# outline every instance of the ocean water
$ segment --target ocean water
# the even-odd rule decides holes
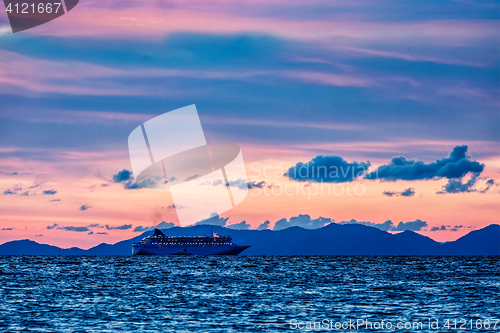
[[[310,256],[223,256],[219,257],[59,256],[0,256],[0,331],[74,332],[108,331],[219,332],[275,332],[292,331],[453,332],[500,331],[500,322],[495,325],[495,320],[500,319],[500,257]],[[361,324],[354,330],[353,322]],[[407,327],[397,328],[398,322]],[[415,326],[408,330],[408,323]]]

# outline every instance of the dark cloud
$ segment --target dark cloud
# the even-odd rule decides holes
[[[41,237],[44,235],[42,234],[36,234],[35,237]]]
[[[108,235],[108,233],[106,232],[98,232],[95,234],[102,235]]]
[[[68,231],[81,232],[85,232],[89,231],[89,228],[87,227],[83,227],[77,226],[79,227],[71,226],[66,226],[64,227],[58,227],[57,229]]]
[[[353,220],[340,222],[337,224],[359,224],[374,227],[381,230],[386,231],[392,230],[390,229],[394,227],[391,220],[386,221],[382,223],[377,223],[365,221],[358,221],[354,219],[351,219]]]
[[[154,227],[148,227],[138,226],[134,228],[133,232],[144,232],[152,230],[154,230]]]
[[[62,200],[59,199],[54,199],[50,200],[50,202],[57,202]]]
[[[153,230],[156,228],[159,229],[166,229],[174,227],[176,225],[172,222],[167,222],[163,221],[160,223],[155,227],[153,226],[148,227],[138,226],[135,228],[134,228],[133,232],[143,232]]]
[[[166,229],[171,228],[175,226],[175,223],[171,222],[167,222],[163,221],[159,223],[156,227],[156,228],[161,229]]]
[[[25,172],[13,172],[9,174],[12,175],[32,175],[33,173],[34,172],[29,173]]]
[[[480,190],[480,193],[486,193],[492,186],[497,185],[498,187],[498,184],[493,180],[495,179],[490,179],[486,181],[486,188],[485,188],[482,190]]]
[[[341,157],[336,155],[318,155],[310,161],[306,163],[299,162],[294,166],[289,168],[287,172],[283,175],[291,179],[298,181],[306,181],[334,183],[347,182],[353,181],[356,178],[362,176],[369,166],[371,165],[370,162],[361,162],[359,163],[354,161],[350,163],[346,161]]]
[[[46,182],[44,181],[40,182],[31,186],[25,187],[21,184],[17,184],[13,187],[8,189],[3,192],[4,195],[13,195],[25,196],[48,195],[52,195],[57,193],[57,191],[53,189],[49,190],[42,190],[41,185]]]
[[[11,228],[3,228],[0,230],[5,231],[9,231],[17,229],[13,227],[9,227]]]
[[[437,231],[446,230],[446,226],[444,225],[440,225],[442,226],[435,226],[430,229],[430,231]]]
[[[185,180],[186,182],[197,178],[198,176],[198,174],[195,174],[195,175],[187,177]]]
[[[400,192],[394,191],[384,191],[383,194],[384,195],[392,197],[393,196],[399,196],[410,197],[414,196],[415,192],[414,188],[410,188],[412,187]]]
[[[234,224],[227,225],[227,228],[239,230],[249,230],[251,226],[245,221],[242,221],[242,222]]]
[[[414,188],[409,188],[405,190],[400,193],[402,195],[400,196],[410,197],[414,196],[415,192]]]
[[[415,231],[419,231],[423,228],[428,226],[427,222],[418,219],[414,221],[404,222],[400,222],[397,226],[390,229],[392,231],[404,231],[408,230]]]
[[[152,230],[154,230],[154,227],[148,227],[138,226],[134,228],[133,232],[144,232]]]
[[[462,225],[457,225],[453,226],[449,225],[442,225],[440,226],[435,226],[430,229],[430,231],[450,231],[454,232],[459,231],[464,228],[473,229],[473,227],[469,227]]]
[[[483,177],[479,177],[480,173],[473,173],[470,179],[464,182],[463,183],[463,178],[453,179],[448,180],[447,184],[442,187],[441,191],[436,192],[437,194],[458,193],[465,193],[474,192],[485,193],[493,186],[497,185],[495,181],[492,179],[487,180]],[[479,180],[486,180],[485,185],[487,186],[482,189],[477,189],[476,186]]]
[[[126,230],[131,228],[132,226],[132,224],[123,224],[125,225],[117,226],[113,226],[105,225],[105,228],[108,230]]]
[[[386,221],[382,223],[378,223],[363,221],[358,221],[354,220],[338,222],[341,224],[359,224],[374,227],[384,231],[403,231],[408,230],[415,231],[419,231],[423,228],[428,227],[427,222],[419,220],[406,222],[401,222],[400,221],[398,225],[394,225],[391,220]]]
[[[124,169],[123,170],[112,176],[112,182],[116,183],[120,183],[122,184],[124,189],[131,190],[140,188],[135,182],[132,175],[132,172],[128,170]],[[147,187],[149,186],[145,186],[143,187]],[[103,185],[100,186],[104,186],[104,183]]]
[[[305,215],[300,214],[300,216],[292,217],[288,220],[284,218],[276,222],[274,226],[273,230],[280,230],[296,226],[301,227],[307,229],[315,229],[320,228],[328,224],[334,222],[329,218],[320,217],[317,219],[311,219],[310,215],[305,214]]]
[[[462,183],[462,178],[456,179],[449,179],[447,184],[443,187],[441,191],[437,192],[437,194],[454,193],[475,192],[474,186],[479,176],[479,173],[474,173],[469,180],[464,183]]]
[[[87,232],[91,231],[91,228],[103,228],[98,224],[92,224],[85,226],[62,226],[58,224],[54,224],[45,228],[49,230],[53,229],[66,231],[81,232]]]
[[[124,189],[131,190],[135,189],[139,189],[140,187],[133,181],[127,181],[129,182],[124,182],[123,185]]]
[[[223,218],[219,217],[219,215],[215,213],[213,213],[210,218],[196,222],[195,225],[211,225],[226,226],[226,225],[228,218]]]
[[[258,226],[256,230],[265,230],[270,229],[270,221],[266,220],[266,221],[262,223],[262,224]]]
[[[401,156],[392,158],[389,164],[380,166],[373,172],[366,175],[365,178],[370,179],[380,179],[389,181],[402,180],[423,180],[437,178],[446,178],[450,179],[464,177],[468,172],[477,173],[481,173],[484,168],[484,164],[470,160],[470,156],[466,155],[468,148],[466,145],[454,147],[447,157],[439,159],[434,162],[427,164],[423,162]]]
[[[247,185],[249,189],[256,188],[262,188],[266,186],[266,182],[264,181],[256,182],[258,181],[250,181],[252,182],[248,182]]]
[[[119,183],[133,179],[132,178],[132,172],[128,170],[124,169],[123,170],[112,176],[112,181],[116,183]]]
[[[91,231],[87,233],[89,234],[87,235],[90,235],[95,234],[93,233],[95,232]]]
[[[58,192],[57,191],[53,189],[51,190],[45,190],[43,191],[43,195],[54,195]]]
[[[228,182],[228,185],[234,187],[241,189],[241,190],[258,188],[262,188],[266,187],[266,183],[265,181],[258,181],[260,182],[254,181],[248,182],[244,179],[236,179],[238,180]],[[221,185],[225,185],[223,181],[217,180],[212,183],[213,186]],[[267,186],[268,187],[270,188],[270,186]]]
[[[90,209],[88,208],[92,208],[90,207],[92,206],[86,204],[82,205],[80,208],[79,206],[79,210],[84,211]]]

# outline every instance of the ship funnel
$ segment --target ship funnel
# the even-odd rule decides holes
[[[165,234],[160,230],[155,228],[154,232],[154,236],[165,236]]]

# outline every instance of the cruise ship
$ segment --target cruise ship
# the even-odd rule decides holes
[[[138,243],[132,243],[132,254],[135,255],[237,255],[251,246],[238,246],[232,242],[231,236],[219,236],[212,231],[212,237],[208,236],[189,237],[181,236],[166,236],[160,229],[155,229],[153,235],[145,237]]]

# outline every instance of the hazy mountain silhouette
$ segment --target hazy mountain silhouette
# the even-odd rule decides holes
[[[267,230],[238,230],[217,226],[201,225],[183,228],[177,227],[162,230],[166,235],[175,236],[190,236],[211,235],[212,228],[218,235],[231,235],[235,244],[252,246],[241,254],[248,255],[500,255],[500,225],[491,225],[482,229],[471,232],[455,241],[442,244],[412,231],[393,234],[372,227],[355,224],[333,224],[317,229],[305,229],[298,227],[293,227],[277,231]],[[153,231],[148,231],[136,237],[113,244],[101,244],[87,250],[76,248],[65,249],[28,240],[11,241],[0,245],[0,255],[130,255],[132,243],[137,242],[147,235],[151,235]]]

